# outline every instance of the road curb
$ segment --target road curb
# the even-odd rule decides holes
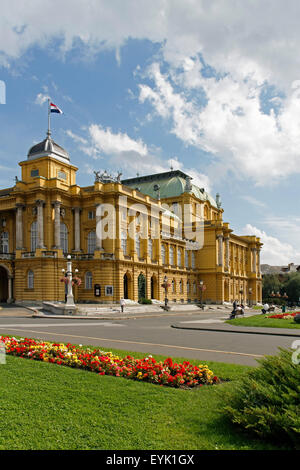
[[[253,334],[260,335],[284,336],[293,337],[300,337],[300,330],[296,331],[295,333],[291,333],[288,331],[280,329],[282,331],[279,332],[266,328],[267,332],[261,329],[250,329],[246,327],[244,328],[234,328],[210,327],[205,326],[201,327],[184,326],[173,324],[175,325],[171,325],[172,328],[181,329],[195,330],[204,331],[218,332],[235,333]]]
[[[182,316],[182,313],[156,313],[158,314],[152,313],[147,314],[131,313],[130,315],[126,314],[118,315],[111,314],[111,316],[99,316],[86,315],[82,316],[78,315],[58,315],[52,314],[50,315],[41,313],[37,310],[31,308],[31,311],[35,311],[32,315],[33,318],[53,319],[84,320],[121,320],[130,319],[158,317],[175,316]],[[194,312],[185,312],[189,315],[193,315]]]

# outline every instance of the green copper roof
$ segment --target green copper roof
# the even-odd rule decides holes
[[[127,179],[122,181],[122,184],[138,190],[144,194],[148,195],[154,199],[158,199],[158,191],[161,199],[173,197],[177,197],[186,192],[192,193],[197,198],[204,201],[206,200],[216,207],[216,201],[202,188],[200,188],[190,182],[193,179],[186,174],[179,170],[176,170],[168,172],[145,176]]]

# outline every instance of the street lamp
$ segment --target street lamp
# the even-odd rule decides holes
[[[243,288],[240,288],[239,292],[241,296],[241,304],[243,304],[243,291],[244,293]]]
[[[66,306],[69,307],[75,307],[73,292],[72,285],[72,266],[71,255],[67,255],[67,269],[66,273],[64,268],[62,271],[67,278],[67,287]],[[77,273],[79,269],[75,269],[75,273]]]
[[[202,306],[203,298],[203,292],[206,288],[206,286],[204,284],[203,280],[200,280],[199,285],[200,283],[200,306],[203,310],[203,304]]]
[[[167,308],[168,302],[167,294],[168,284],[168,280],[167,276],[164,276],[164,280],[162,286],[165,290],[165,308]]]
[[[250,286],[248,293],[249,291],[249,307],[252,307],[252,299],[251,298],[253,290]]]

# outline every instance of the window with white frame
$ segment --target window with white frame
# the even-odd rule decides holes
[[[163,243],[161,246],[161,252],[162,264],[165,264],[166,262],[166,251],[165,246]]]
[[[34,287],[34,272],[31,270],[29,270],[27,276],[27,286],[29,289],[33,289]]]
[[[181,248],[178,247],[177,250],[177,264],[180,268],[182,265],[182,252]]]
[[[189,267],[189,257],[188,250],[185,250],[185,267]]]
[[[9,253],[9,236],[8,232],[3,232],[1,233],[0,244],[1,244],[0,249],[1,253]]]
[[[37,223],[35,220],[31,225],[30,235],[31,239],[31,251],[34,252],[36,250],[37,246]]]
[[[139,233],[137,233],[136,236],[135,240],[136,246],[136,251],[139,258],[141,255],[141,246]]]
[[[181,279],[179,282],[179,286],[180,294],[183,294],[183,282]]]
[[[172,246],[170,246],[169,253],[169,264],[173,266],[174,264],[174,247]]]
[[[151,238],[149,238],[148,241],[148,255],[152,261],[153,258],[153,242]]]
[[[96,248],[96,232],[93,230],[88,233],[88,253],[90,254],[94,253],[94,252]]]
[[[197,292],[196,282],[194,280],[193,285],[193,294],[196,294]]]
[[[68,251],[68,231],[66,225],[63,223],[61,223],[60,226],[60,242],[61,248],[63,251],[63,253],[67,253]]]
[[[123,253],[123,254],[127,254],[127,233],[125,230],[121,232],[121,246]]]
[[[89,270],[87,273],[86,271],[85,278],[85,289],[92,289],[93,277],[91,272]]]
[[[195,251],[192,251],[191,254],[191,260],[192,268],[195,268],[196,260],[196,255]]]

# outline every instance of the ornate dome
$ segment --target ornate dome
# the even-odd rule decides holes
[[[64,149],[56,143],[54,141],[50,136],[48,132],[46,139],[39,143],[31,147],[28,153],[28,160],[32,160],[46,156],[50,156],[58,160],[68,163],[70,162],[70,157],[66,150]]]

